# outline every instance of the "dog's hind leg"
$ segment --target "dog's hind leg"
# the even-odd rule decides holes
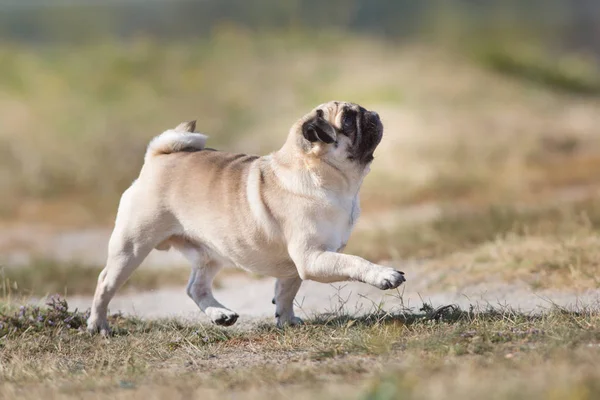
[[[118,289],[122,286],[132,273],[142,262],[153,248],[162,241],[170,234],[156,219],[148,218],[143,218],[133,210],[132,196],[131,189],[124,193],[122,198],[114,228],[108,246],[108,255],[106,265],[99,275],[96,289],[87,326],[89,333],[101,332],[104,336],[110,332],[107,319],[108,305]]]
[[[112,236],[106,265],[99,275],[90,315],[88,319],[87,326],[91,334],[99,331],[104,335],[110,333],[107,318],[108,305],[118,289],[122,286],[132,273],[141,263],[152,249],[155,244],[143,243],[139,243],[130,239],[121,238],[121,232],[115,231]]]
[[[294,299],[301,285],[302,281],[298,275],[294,277],[284,278],[277,278],[275,286],[275,296],[273,300],[276,306],[276,312],[277,326],[282,327],[285,325],[297,325],[302,324],[303,321],[299,318],[295,316],[293,306]]]
[[[238,314],[224,306],[215,299],[212,292],[212,285],[215,277],[221,268],[221,265],[210,258],[203,249],[197,247],[187,242],[186,244],[174,246],[192,263],[192,270],[187,287],[187,294],[210,319],[213,323],[223,326],[232,326],[238,319]]]

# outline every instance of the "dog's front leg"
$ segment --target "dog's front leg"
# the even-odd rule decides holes
[[[277,326],[282,327],[285,325],[297,325],[302,324],[303,321],[299,318],[295,316],[293,306],[294,299],[302,283],[302,279],[298,276],[286,278],[278,278],[275,287],[275,296],[273,301],[276,305],[276,312]]]
[[[357,256],[342,254],[330,251],[314,250],[307,246],[290,246],[290,254],[295,263],[299,274],[303,280],[311,280],[319,282],[328,283],[353,280],[363,282],[384,290],[398,288],[405,280],[404,273],[395,269],[374,264],[364,259]]]

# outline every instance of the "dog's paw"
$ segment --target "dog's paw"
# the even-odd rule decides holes
[[[304,324],[304,322],[301,318],[294,316],[293,316],[285,318],[283,317],[277,317],[277,322],[276,324],[278,328],[282,328],[286,326],[295,326]]]
[[[111,331],[107,320],[105,318],[104,320],[89,318],[87,322],[87,332],[93,335],[100,333],[102,336],[106,337],[110,335]]]
[[[240,318],[238,314],[230,310],[224,309],[212,309],[208,314],[213,323],[220,326],[230,326],[236,323],[237,319]]]
[[[378,287],[379,289],[384,290],[394,289],[400,286],[406,280],[403,272],[390,268],[385,268],[378,272],[375,282],[373,282],[374,286]]]

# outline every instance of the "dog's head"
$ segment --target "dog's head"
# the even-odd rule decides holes
[[[346,171],[350,169],[363,171],[367,169],[374,157],[374,151],[382,139],[383,131],[383,126],[379,116],[376,112],[367,110],[359,105],[353,103],[332,101],[320,105],[302,118],[295,124],[290,134],[298,149],[301,153],[310,158],[315,157],[339,169]]]

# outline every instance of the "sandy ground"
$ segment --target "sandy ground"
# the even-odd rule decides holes
[[[304,282],[296,299],[296,311],[301,318],[317,314],[334,312],[342,307],[347,312],[360,314],[371,311],[380,306],[387,311],[397,311],[407,307],[417,311],[424,302],[435,307],[448,304],[456,304],[467,310],[471,304],[481,308],[489,306],[500,307],[508,306],[519,310],[537,312],[557,305],[568,308],[576,308],[584,306],[600,307],[600,290],[593,290],[585,292],[533,291],[527,285],[503,284],[504,283],[480,285],[455,291],[433,292],[427,289],[428,276],[419,270],[419,265],[405,265],[401,267],[407,275],[408,282],[398,290],[385,292],[361,283],[351,282],[340,284],[323,284],[308,281]],[[141,293],[118,294],[111,304],[111,312],[120,311],[128,314],[151,318],[170,317],[175,316],[191,320],[208,321],[187,296],[183,284],[181,288],[170,288]],[[228,276],[220,281],[222,287],[215,290],[215,297],[228,307],[240,314],[240,323],[250,322],[265,318],[273,317],[274,307],[271,303],[275,279],[268,278],[258,279],[242,276]],[[91,298],[86,296],[69,298],[70,307],[85,309],[91,305]]]

